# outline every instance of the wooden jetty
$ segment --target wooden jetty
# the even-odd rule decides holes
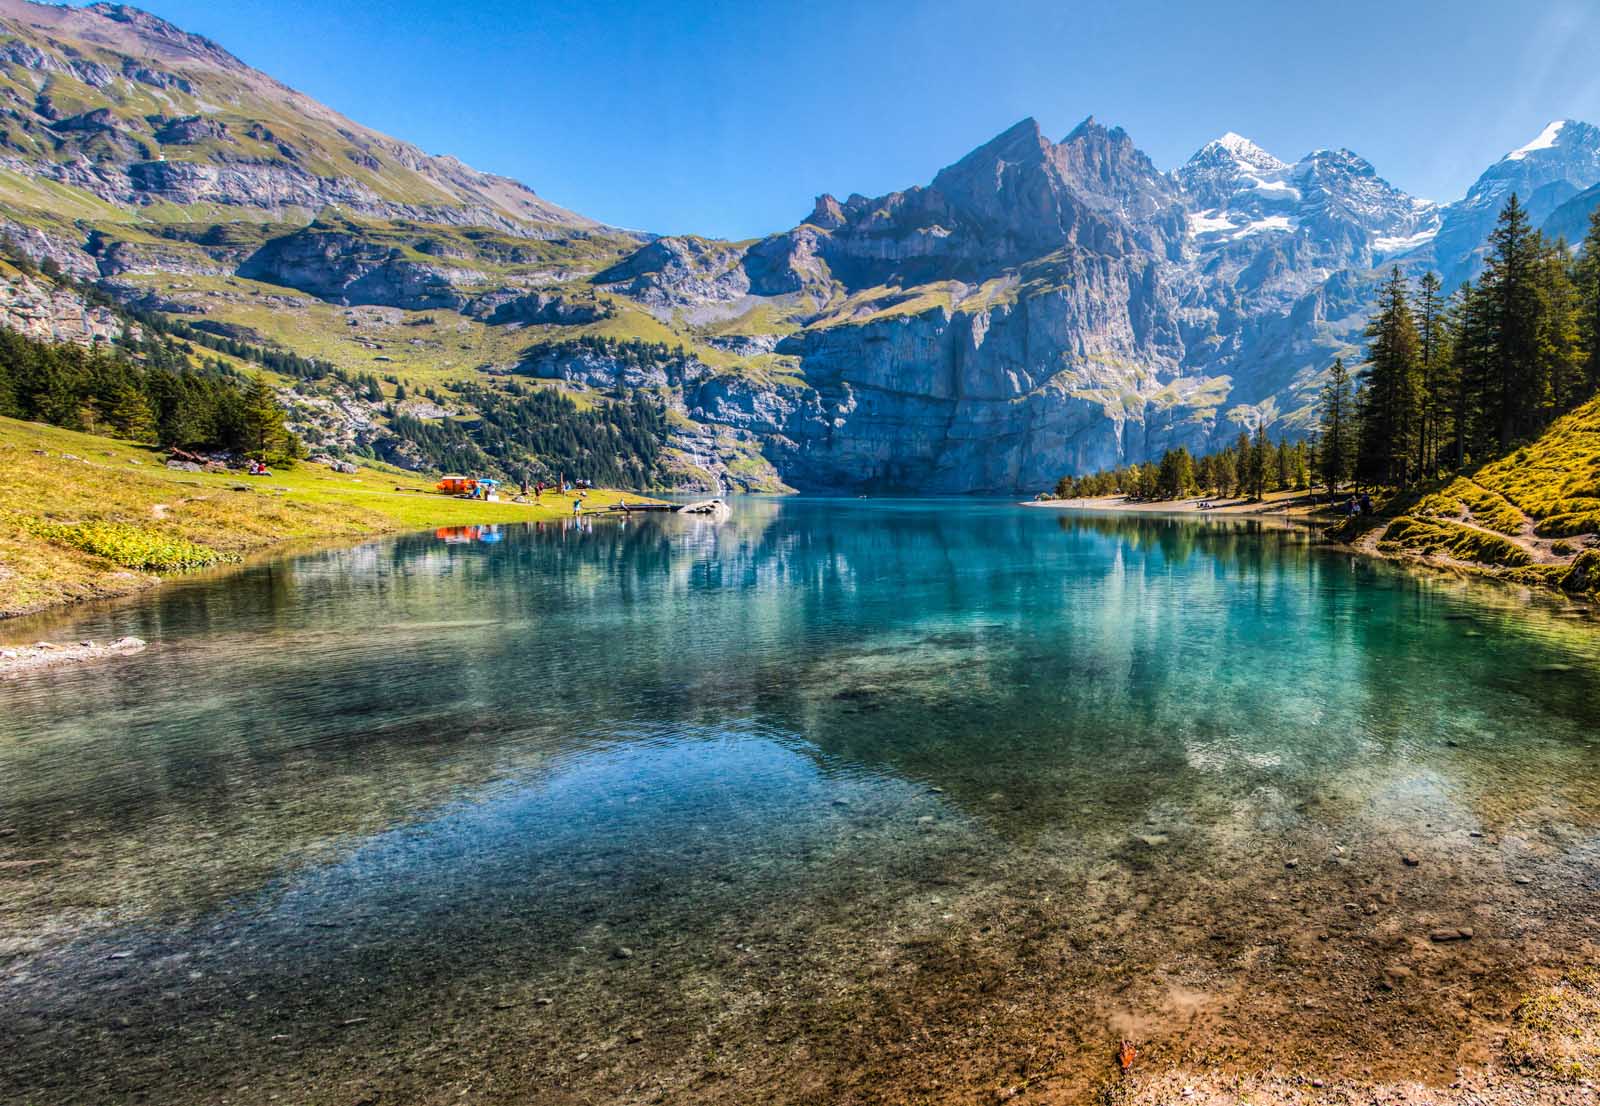
[[[626,502],[619,502],[606,508],[608,512],[628,513],[672,512],[678,509],[676,505],[665,503],[642,503],[630,504]]]

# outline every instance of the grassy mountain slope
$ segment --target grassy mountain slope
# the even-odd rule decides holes
[[[0,0],[0,22],[10,38],[1,48],[0,98],[10,109],[3,139],[6,152],[30,163],[61,165],[59,177],[118,202],[117,188],[131,179],[183,178],[188,165],[278,171],[278,180],[309,189],[311,179],[339,182],[354,204],[377,207],[384,204],[485,210],[509,222],[583,228],[595,223],[542,199],[517,182],[472,170],[452,158],[429,156],[411,146],[365,128],[245,64],[214,43],[126,5],[100,4],[79,8]],[[273,209],[300,195],[295,189],[252,195],[241,180],[238,200],[254,199]]]
[[[50,259],[81,281],[95,282],[127,304],[254,343],[324,360],[348,373],[377,374],[407,391],[499,382],[542,345],[603,337],[683,350],[706,372],[796,380],[797,360],[764,351],[730,353],[730,337],[795,329],[783,317],[792,305],[735,300],[693,320],[673,304],[649,303],[592,281],[633,255],[648,237],[609,228],[550,203],[514,181],[479,172],[365,128],[239,61],[218,45],[130,7],[98,3],[82,9],[0,0],[0,228],[37,260]],[[694,422],[677,393],[663,388],[682,438],[671,451],[673,479],[706,485],[735,465],[752,488],[783,488],[750,441]],[[618,390],[593,379],[544,382],[590,405]],[[732,243],[705,247],[737,264]],[[448,404],[470,419],[471,403]]]
[[[1357,541],[1384,552],[1420,557],[1431,562],[1462,567],[1513,582],[1557,588],[1579,594],[1600,591],[1600,400],[1599,396],[1558,421],[1536,441],[1443,486],[1395,504],[1396,516],[1364,531]]]

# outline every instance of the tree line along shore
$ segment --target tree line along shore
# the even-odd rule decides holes
[[[1389,272],[1366,330],[1366,359],[1353,374],[1341,358],[1333,361],[1320,399],[1316,431],[1305,442],[1272,441],[1263,425],[1222,449],[1196,457],[1183,448],[1167,451],[1158,462],[1061,478],[1054,490],[1056,500],[1118,496],[1135,503],[1172,502],[1206,496],[1236,500],[1238,508],[1262,504],[1274,490],[1304,493],[1297,505],[1329,516],[1331,536],[1367,552],[1457,567],[1520,584],[1592,596],[1600,583],[1600,210],[1577,251],[1533,228],[1516,194],[1510,195],[1486,244],[1484,273],[1447,296],[1431,271],[1411,282],[1398,266]]]

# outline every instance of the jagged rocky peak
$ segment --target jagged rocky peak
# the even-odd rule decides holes
[[[1302,216],[1353,224],[1386,240],[1418,236],[1436,227],[1438,218],[1436,205],[1409,195],[1382,178],[1370,162],[1349,149],[1316,150],[1295,166],[1291,176],[1301,196]]]
[[[957,206],[968,206],[987,211],[996,195],[1015,190],[1019,181],[1028,180],[1047,185],[1044,176],[1048,171],[1047,154],[1050,144],[1035,120],[1029,116],[976,148],[956,162],[940,171],[930,186]]]
[[[1108,221],[1146,220],[1178,202],[1175,188],[1120,127],[1106,128],[1090,116],[1057,144],[1050,142],[1032,117],[1022,120],[936,175],[930,187],[957,213],[986,226],[1002,228],[1018,245],[1053,248],[1075,240],[1087,213],[1096,213],[1101,240]]]
[[[846,221],[844,210],[837,199],[830,194],[824,194],[817,197],[812,213],[802,221],[825,230],[833,230],[843,225]]]
[[[1170,181],[1135,144],[1127,132],[1117,125],[1107,129],[1090,115],[1048,153],[1080,197],[1105,207],[1116,206],[1132,218],[1146,218],[1177,201],[1176,192]]]

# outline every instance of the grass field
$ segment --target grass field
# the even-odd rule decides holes
[[[160,582],[151,565],[222,563],[284,543],[483,523],[514,523],[556,519],[569,515],[571,497],[547,496],[544,504],[483,503],[436,494],[431,478],[387,468],[366,468],[350,476],[307,462],[262,478],[234,473],[191,473],[165,468],[165,452],[149,447],[0,417],[0,618],[32,612],[60,603],[129,593]],[[624,498],[621,493],[597,489],[585,501],[588,510],[601,509]]]

